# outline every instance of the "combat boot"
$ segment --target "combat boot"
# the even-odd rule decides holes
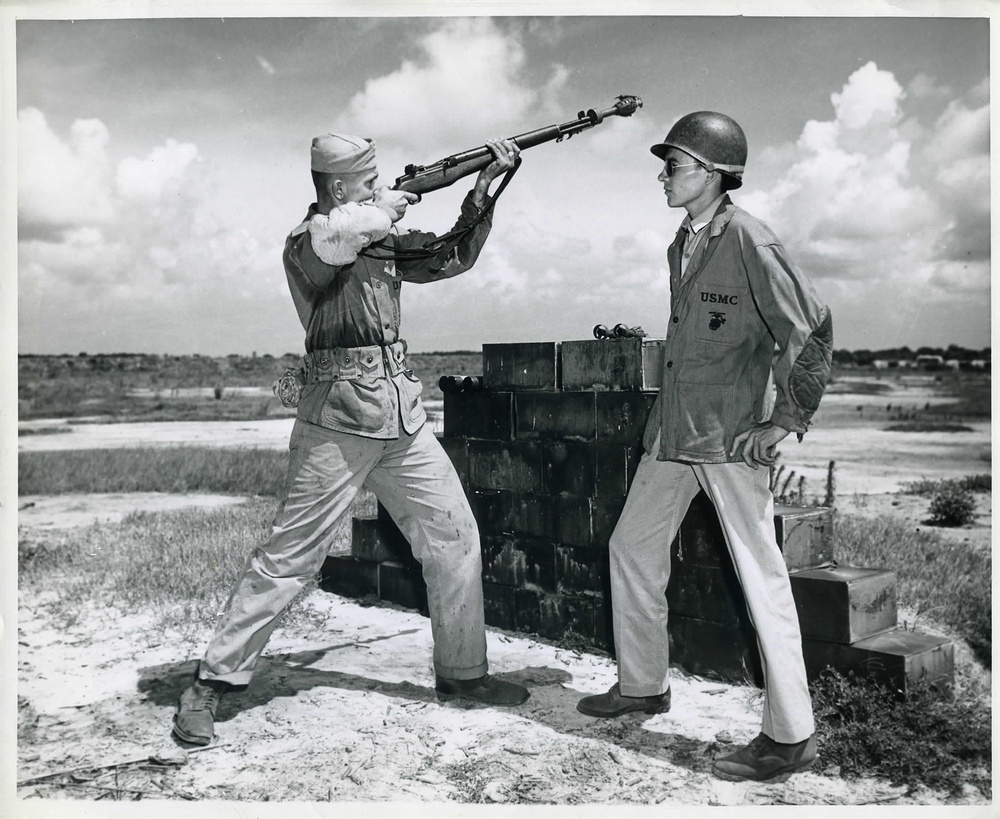
[[[731,754],[717,758],[713,764],[712,773],[719,778],[731,781],[741,781],[746,780],[780,782],[787,780],[791,773],[807,769],[813,765],[817,755],[817,743],[814,735],[798,743],[779,743],[762,733],[746,746]]]
[[[229,684],[220,681],[199,679],[180,695],[173,723],[173,733],[179,738],[194,745],[209,745],[214,736],[214,721],[219,702],[223,694],[231,688]]]
[[[576,709],[585,715],[602,718],[610,718],[617,717],[630,712],[643,712],[649,714],[655,714],[669,711],[671,706],[671,692],[669,686],[666,692],[657,695],[638,697],[625,696],[620,693],[619,684],[615,683],[607,693],[585,697],[578,701]]]
[[[437,676],[435,689],[438,697],[444,701],[455,698],[475,701],[490,705],[509,706],[520,705],[528,699],[530,694],[526,688],[515,683],[499,680],[488,675],[469,680],[457,680]]]

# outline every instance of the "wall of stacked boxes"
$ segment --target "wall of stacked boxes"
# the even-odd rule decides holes
[[[641,435],[659,385],[663,359],[663,339],[614,337],[594,340],[483,345],[483,373],[444,382],[443,444],[462,481],[481,531],[486,620],[490,626],[614,652],[607,546],[641,455]],[[807,672],[814,677],[826,667],[872,675],[902,690],[920,675],[944,681],[953,677],[953,644],[948,640],[897,627],[896,577],[891,567],[838,566],[831,508],[778,506],[775,511],[776,535],[788,567],[802,631]],[[702,493],[695,499],[671,548],[672,571],[667,596],[671,612],[669,631],[672,661],[691,673],[727,680],[761,682],[760,659],[752,626],[714,508]],[[351,555],[327,558],[320,583],[328,591],[354,597],[370,596],[426,612],[426,587],[406,541],[380,504],[373,516],[354,518]]]

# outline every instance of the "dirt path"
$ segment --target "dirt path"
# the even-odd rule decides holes
[[[60,800],[90,800],[115,794],[184,805],[185,814],[227,802],[303,801],[318,811],[325,803],[386,802],[588,805],[607,804],[717,806],[768,805],[956,805],[937,792],[910,793],[874,780],[849,781],[809,771],[776,785],[721,782],[710,775],[712,755],[753,738],[759,727],[759,695],[752,689],[676,674],[672,682],[674,708],[667,714],[600,721],[581,716],[574,708],[579,696],[606,690],[617,678],[608,657],[575,652],[493,629],[488,635],[492,672],[528,685],[533,695],[525,705],[507,710],[444,704],[434,698],[429,621],[411,611],[369,607],[316,590],[298,607],[296,619],[278,629],[250,688],[223,701],[215,747],[189,754],[168,735],[175,699],[191,677],[208,635],[199,630],[188,635],[157,630],[152,614],[126,617],[112,610],[84,610],[71,624],[54,621],[45,602],[58,588],[20,590],[18,618],[18,782],[60,770],[154,757],[165,763],[81,773],[60,785],[27,782],[16,790],[26,809]],[[22,511],[22,526],[60,519],[54,498]],[[67,498],[65,526],[89,522],[83,498]],[[157,499],[120,497],[118,507],[156,507]],[[972,790],[959,803],[982,804],[982,796]],[[99,518],[114,512],[105,497]]]

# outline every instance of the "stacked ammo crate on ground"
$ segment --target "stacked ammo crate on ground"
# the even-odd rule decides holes
[[[445,392],[443,444],[461,478],[481,532],[486,620],[489,625],[614,652],[607,547],[640,457],[642,432],[659,385],[664,341],[645,338],[616,339],[484,345],[482,389]],[[802,629],[805,660],[811,679],[826,667],[872,675],[898,688],[921,676],[948,680],[953,674],[953,647],[950,641],[897,628],[895,572],[835,565],[832,509],[816,507],[776,507],[775,528],[789,571]],[[693,674],[762,683],[760,661],[752,626],[714,509],[703,493],[695,499],[671,548],[672,571],[668,590],[671,660]],[[379,504],[375,517],[354,520],[351,556],[327,558],[321,584],[329,591],[356,597],[371,596],[426,612],[426,587],[405,539]]]

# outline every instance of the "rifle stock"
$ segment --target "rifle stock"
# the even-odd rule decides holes
[[[449,186],[458,180],[486,168],[494,159],[488,145],[446,157],[428,166],[407,165],[404,174],[395,180],[394,188],[420,195]],[[608,116],[631,116],[642,104],[641,98],[622,94],[615,105],[602,111],[589,110],[579,112],[577,119],[566,123],[544,127],[510,138],[522,150],[550,141],[560,141],[599,124]]]

